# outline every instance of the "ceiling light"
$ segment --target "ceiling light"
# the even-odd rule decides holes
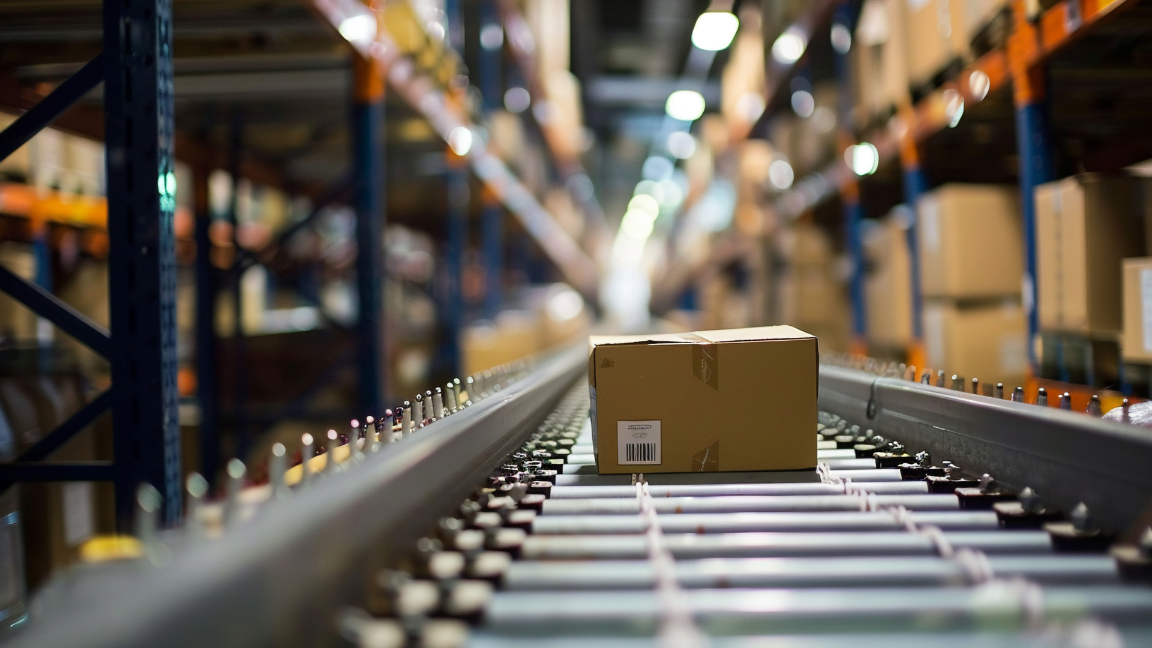
[[[502,27],[498,24],[487,24],[481,29],[480,36],[480,43],[483,49],[491,51],[499,49],[503,45],[504,39],[504,32]]]
[[[812,116],[815,106],[814,99],[811,93],[805,90],[800,90],[793,93],[791,97],[791,104],[795,113],[802,118],[807,118]]]
[[[879,162],[879,156],[876,147],[870,143],[865,143],[849,146],[845,151],[845,162],[857,175],[862,176],[872,174],[877,170]]]
[[[777,159],[770,164],[768,173],[771,184],[778,190],[786,190],[792,186],[794,179],[794,171],[789,163],[782,159]]]
[[[849,52],[852,44],[852,36],[850,31],[846,25],[840,22],[835,22],[832,26],[830,32],[830,41],[835,51],[841,54],[845,54]]]
[[[799,60],[804,53],[807,45],[806,38],[797,30],[792,28],[782,34],[777,38],[772,47],[772,56],[779,62],[783,64],[792,64]]]
[[[519,87],[512,87],[507,90],[504,95],[504,103],[505,107],[509,112],[516,113],[521,113],[529,107],[531,102],[531,98],[529,93],[525,88]]]
[[[659,216],[660,206],[653,196],[646,194],[637,194],[628,202],[627,211],[639,210],[648,213],[654,217]]]
[[[641,169],[641,175],[643,179],[658,182],[662,181],[671,177],[675,168],[673,162],[665,157],[658,155],[653,155],[645,160]]]
[[[665,105],[667,115],[678,120],[691,122],[699,118],[705,111],[705,101],[702,95],[698,92],[690,90],[680,90],[670,94]]]
[[[348,17],[341,21],[338,30],[342,37],[354,44],[365,44],[374,41],[377,35],[377,20],[375,15],[365,12]]]
[[[739,19],[730,12],[710,12],[702,13],[698,18],[691,35],[692,44],[699,49],[707,51],[718,51],[727,48],[731,43],[739,27]]]
[[[990,77],[984,72],[980,70],[974,70],[969,75],[968,80],[969,94],[977,101],[982,101],[987,95],[990,89]]]
[[[625,214],[621,222],[621,232],[630,238],[641,241],[646,240],[652,233],[654,226],[655,218],[647,212],[640,210],[629,210]]]
[[[473,141],[473,134],[469,128],[462,126],[457,126],[450,131],[448,138],[448,143],[453,152],[457,155],[462,157],[467,155],[471,148]]]
[[[737,99],[736,109],[738,114],[742,116],[748,123],[754,123],[760,118],[766,107],[764,98],[761,94],[754,92],[746,92]]]
[[[666,146],[669,152],[678,159],[688,159],[695,153],[696,147],[696,140],[691,134],[681,131],[677,131],[670,134],[666,141]]]

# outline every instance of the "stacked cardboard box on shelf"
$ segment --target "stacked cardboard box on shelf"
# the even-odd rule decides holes
[[[1152,364],[1152,257],[1123,259],[1123,333],[1121,341],[1122,352],[1124,360],[1141,364]]]
[[[1014,186],[946,184],[924,195],[917,206],[917,231],[920,253],[921,290],[925,300],[923,316],[925,344],[930,367],[988,383],[1022,384],[1027,367],[1027,337],[1024,313],[1020,301],[1024,251],[1017,190]]]
[[[911,260],[907,239],[908,225],[907,218],[902,213],[893,213],[884,219],[868,233],[864,240],[864,253],[869,269],[864,282],[865,305],[869,343],[891,349],[905,347],[911,343],[913,335]]]
[[[856,104],[864,112],[856,117],[862,127],[874,116],[882,116],[891,109],[909,103],[909,86],[906,23],[907,0],[869,0],[863,5],[850,54],[855,75]]]
[[[914,87],[927,84],[953,61],[967,62],[972,57],[971,44],[981,30],[1001,11],[1008,5],[1007,0],[905,0],[906,5],[905,24],[907,39],[907,62],[910,81]]]
[[[1122,329],[1122,258],[1142,256],[1144,247],[1143,221],[1138,180],[1126,177],[1111,177],[1098,174],[1082,174],[1036,187],[1037,304],[1040,327],[1042,331],[1071,332],[1088,335],[1117,333]]]
[[[775,320],[808,331],[817,337],[822,349],[847,350],[851,336],[851,321],[846,286],[836,271],[836,263],[830,238],[820,227],[810,223],[797,223],[782,239],[784,256],[788,262],[787,268],[776,277],[776,297]]]

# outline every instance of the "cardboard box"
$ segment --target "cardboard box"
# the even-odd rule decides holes
[[[1143,363],[1152,363],[1152,257],[1123,259],[1123,332],[1121,340],[1122,355],[1125,360]]]
[[[824,229],[811,223],[800,222],[790,228],[783,231],[784,235],[780,237],[781,241],[782,252],[792,266],[818,266],[823,267],[829,264],[833,258],[833,246],[830,238]]]
[[[906,0],[907,63],[910,82],[914,85],[920,85],[928,82],[950,62],[954,55],[954,47],[952,37],[952,11],[949,6],[949,0]]]
[[[1023,384],[1028,370],[1027,329],[1024,313],[1018,300],[1006,300],[1002,302],[960,307],[954,301],[935,301],[924,304],[923,325],[928,366],[936,370],[944,370],[948,379],[956,373],[969,381],[974,377],[987,384],[1003,382],[1007,390]]]
[[[853,58],[858,104],[863,107],[867,117],[885,114],[889,108],[909,103],[909,84],[906,24],[906,0],[868,0],[863,6],[850,54]]]
[[[926,193],[917,204],[917,231],[921,255],[921,288],[923,296],[956,299],[979,299],[1021,295],[1024,247],[1017,189],[1012,186],[968,184],[948,184]]]
[[[1121,258],[1140,256],[1144,253],[1143,219],[1139,179],[1125,177],[1111,177],[1098,174],[1082,174],[1036,187],[1037,303],[1040,326],[1043,330],[1087,333],[1120,331],[1123,325],[1121,275]]]
[[[873,343],[890,347],[903,347],[911,342],[913,334],[911,263],[907,239],[906,225],[898,218],[888,217],[871,232],[864,241],[865,255],[872,269],[865,278],[864,287],[868,340]]]
[[[592,336],[589,360],[589,374],[594,445],[600,474],[783,470],[812,469],[817,463],[812,431],[816,413],[818,358],[816,338],[790,326],[769,327],[644,336]]]

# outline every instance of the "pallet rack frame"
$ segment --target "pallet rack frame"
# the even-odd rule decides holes
[[[0,466],[0,476],[7,485],[14,481],[100,480],[115,482],[117,516],[122,525],[132,510],[135,488],[144,481],[153,484],[165,497],[165,520],[170,523],[180,518],[180,453],[176,383],[174,210],[175,188],[173,144],[172,37],[170,0],[128,0],[103,3],[104,51],[0,134],[0,156],[6,157],[103,81],[107,171],[111,332],[83,317],[47,290],[0,269],[0,288],[111,362],[113,387],[88,403],[14,462]],[[114,461],[67,464],[40,462],[108,409],[113,413]]]

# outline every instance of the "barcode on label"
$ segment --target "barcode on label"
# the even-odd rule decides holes
[[[644,443],[642,444],[626,444],[625,449],[625,461],[632,463],[655,463],[656,447],[654,443]]]
[[[617,465],[658,465],[662,463],[661,454],[661,423],[658,419],[644,421],[617,421]]]

